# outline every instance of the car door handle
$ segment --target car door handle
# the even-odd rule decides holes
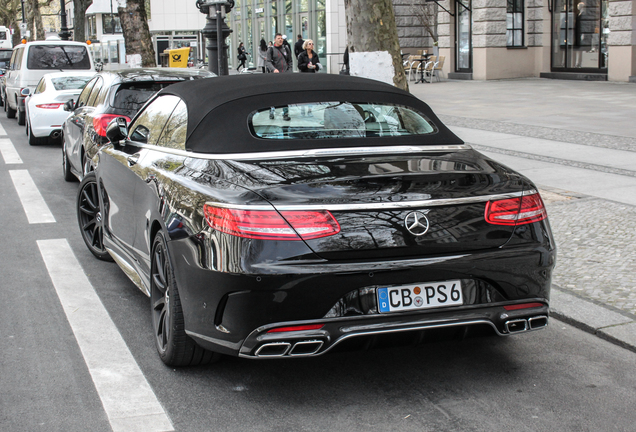
[[[127,160],[129,166],[133,166],[133,165],[137,164],[139,158],[139,154],[135,154],[128,157]]]

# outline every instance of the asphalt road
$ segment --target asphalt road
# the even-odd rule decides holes
[[[0,431],[109,431],[115,427],[105,409],[109,396],[99,392],[95,383],[100,376],[120,372],[90,367],[68,318],[74,311],[64,311],[39,247],[41,240],[66,240],[86,276],[176,431],[496,431],[636,431],[633,412],[636,405],[636,354],[553,319],[547,330],[506,338],[489,337],[389,349],[335,353],[320,358],[288,361],[253,361],[228,357],[216,364],[200,368],[174,369],[165,367],[156,355],[151,333],[149,301],[114,264],[95,260],[84,246],[76,223],[75,199],[78,183],[66,183],[62,178],[60,145],[29,147],[23,128],[3,116],[0,122],[9,138],[23,164],[8,164],[0,157],[0,411]],[[26,169],[54,217],[56,222],[29,223],[10,172]],[[96,346],[103,342],[102,332],[95,332],[90,342]],[[140,404],[131,393],[125,403],[133,407]],[[136,430],[147,432],[155,430],[143,423]]]

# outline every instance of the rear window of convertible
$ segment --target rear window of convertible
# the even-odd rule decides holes
[[[250,114],[249,123],[252,134],[262,139],[327,139],[426,135],[437,131],[434,125],[420,112],[413,108],[383,103],[318,102],[288,105],[264,108]]]

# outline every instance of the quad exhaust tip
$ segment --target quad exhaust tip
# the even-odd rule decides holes
[[[287,356],[293,356],[297,357],[302,356],[308,356],[315,355],[323,346],[324,342],[320,340],[307,340],[305,341],[299,341],[294,343],[284,342],[273,342],[264,344],[255,352],[255,356],[263,358],[273,358]]]
[[[530,318],[526,319],[524,318],[506,321],[504,325],[506,332],[510,334],[519,333],[531,330],[538,330],[547,327],[548,321],[548,316],[537,316]]]

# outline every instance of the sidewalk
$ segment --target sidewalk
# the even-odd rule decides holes
[[[446,125],[465,141],[481,152],[527,176],[538,185],[545,200],[558,249],[557,265],[554,273],[551,306],[552,316],[632,350],[636,352],[636,233],[633,227],[636,221],[636,85],[627,83],[567,81],[530,78],[526,79],[493,81],[448,81],[410,85],[411,93],[427,102]]]

